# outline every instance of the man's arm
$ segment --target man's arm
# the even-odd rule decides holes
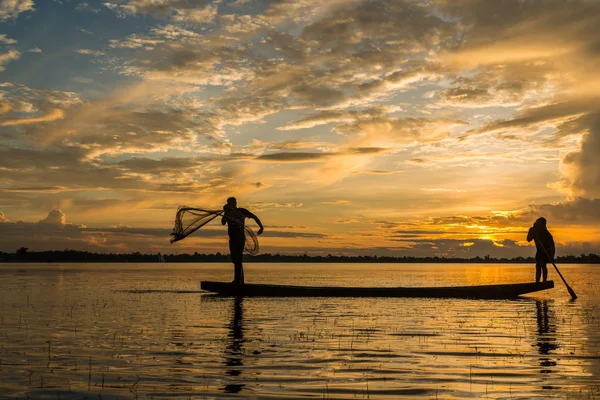
[[[257,223],[260,228],[257,232],[257,236],[258,235],[262,234],[264,229],[262,224],[259,218],[251,212],[247,210],[246,210],[248,214],[247,217],[252,219]]]
[[[229,211],[229,207],[227,204],[223,206],[223,210],[225,211],[222,217],[222,218],[221,222],[223,226],[224,225],[226,224],[228,218],[227,214]]]
[[[556,248],[555,247],[555,243],[551,234],[549,234],[550,242],[550,246],[548,250],[548,252],[551,258],[550,262],[551,261],[553,260],[555,256],[555,252]]]
[[[535,227],[531,227],[528,232],[527,238],[527,242],[530,242],[535,239]]]
[[[553,261],[555,256],[555,248],[553,245],[550,249],[549,254],[551,257],[552,258],[548,261]]]

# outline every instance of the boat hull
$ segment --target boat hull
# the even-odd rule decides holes
[[[526,294],[553,288],[553,281],[538,283],[526,283],[476,286],[432,287],[354,287],[298,286],[255,284],[236,285],[226,282],[201,281],[201,286],[203,290],[227,296],[272,297],[376,297],[421,298],[463,298],[486,299],[500,299],[513,298]]]

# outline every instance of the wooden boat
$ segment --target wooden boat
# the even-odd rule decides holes
[[[230,296],[277,297],[396,297],[419,298],[462,298],[485,299],[502,299],[513,298],[530,293],[553,288],[553,280],[541,283],[526,283],[472,286],[430,287],[338,287],[316,286],[299,286],[256,284],[235,285],[229,282],[201,281],[201,289],[221,295]]]

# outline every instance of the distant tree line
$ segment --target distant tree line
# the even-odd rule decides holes
[[[95,253],[83,251],[68,250],[56,251],[31,251],[23,246],[13,253],[0,252],[0,262],[100,262],[104,263],[125,262],[143,263],[148,262],[230,262],[230,257],[228,253],[202,254],[196,252],[192,254],[164,254],[158,253],[144,254],[137,252],[124,254],[104,253]],[[322,256],[271,254],[266,253],[253,256],[245,256],[245,262],[263,262],[296,263],[306,262],[315,263],[534,263],[534,257],[496,258],[490,256],[469,258],[439,257],[418,257],[404,256],[400,257],[386,256],[362,256],[330,255]],[[573,255],[559,256],[554,260],[558,263],[581,264],[600,264],[600,256],[593,254],[582,254],[578,256]]]

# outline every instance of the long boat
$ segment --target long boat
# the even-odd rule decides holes
[[[553,280],[539,283],[525,283],[470,286],[428,287],[342,287],[320,286],[297,286],[262,284],[250,284],[238,285],[228,282],[201,281],[201,289],[210,292],[225,296],[272,297],[370,297],[425,298],[462,298],[485,299],[500,299],[515,298],[522,295],[552,288],[554,287]]]

